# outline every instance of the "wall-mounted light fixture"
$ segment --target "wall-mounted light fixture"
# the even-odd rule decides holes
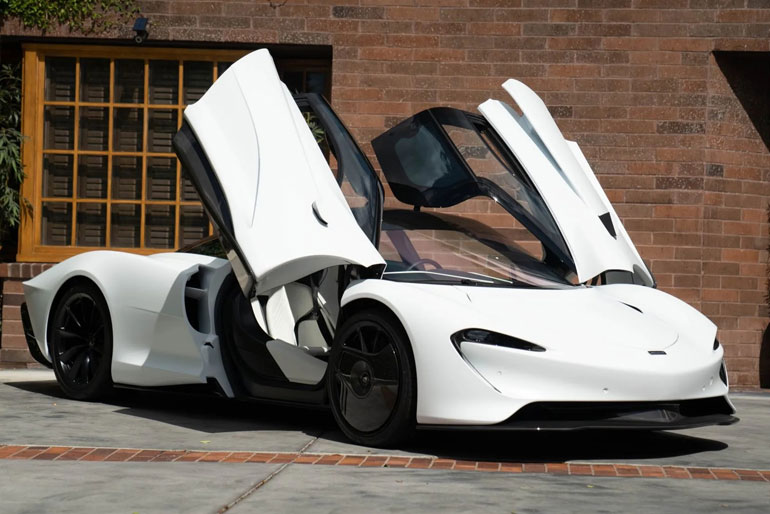
[[[138,44],[143,43],[148,37],[147,24],[148,26],[148,18],[144,17],[140,17],[135,20],[133,28],[135,32],[134,41]]]

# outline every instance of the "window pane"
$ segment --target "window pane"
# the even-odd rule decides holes
[[[80,114],[79,126],[80,124],[79,143],[79,149],[84,150],[106,151],[108,148],[108,107],[81,107],[79,112]]]
[[[42,207],[41,241],[43,245],[62,246],[70,245],[71,241],[72,219],[72,204],[61,202],[43,202]]]
[[[106,208],[105,204],[97,203],[90,203],[88,204],[79,204],[77,208],[77,225],[76,242],[77,246],[105,246],[106,238]]]
[[[307,75],[306,92],[324,94],[326,86],[326,73],[322,72],[308,72]]]
[[[286,85],[290,92],[293,94],[304,92],[304,77],[302,72],[292,71],[284,73],[283,77],[283,81]]]
[[[218,77],[225,73],[225,72],[233,63],[228,61],[222,62],[224,61],[220,61],[217,65],[217,77]]]
[[[45,155],[43,159],[43,197],[71,197],[73,184],[73,156],[69,155]]]
[[[148,125],[147,143],[149,152],[169,153],[173,153],[172,139],[177,131],[177,110],[159,109],[151,109],[147,112],[149,116]]]
[[[181,173],[181,192],[180,196],[182,201],[200,201],[198,194],[192,182],[187,175],[185,168],[182,168]]]
[[[143,112],[139,109],[125,108],[118,108],[114,110],[113,150],[118,151],[142,151]]]
[[[107,188],[108,160],[107,156],[91,155],[80,155],[78,162],[78,197],[83,198],[106,198],[107,194]]]
[[[189,104],[195,102],[203,95],[212,83],[213,75],[213,62],[200,62],[188,61],[184,63],[183,94],[183,104]]]
[[[173,248],[174,244],[175,207],[170,205],[147,205],[145,208],[145,246],[149,248]]]
[[[149,63],[149,102],[152,104],[174,104],[178,103],[179,74],[179,65],[178,61],[169,61],[151,60]]]
[[[44,113],[44,149],[73,149],[74,145],[74,107],[46,106]]]
[[[176,158],[164,157],[150,157],[147,161],[147,185],[146,198],[149,200],[175,200],[176,196]]]
[[[119,156],[113,157],[112,174],[112,198],[124,200],[138,200],[141,198],[142,166],[141,158],[137,157]]]
[[[118,103],[140,103],[144,101],[144,62],[141,60],[115,60],[115,97],[114,101]]]
[[[110,88],[109,59],[87,59],[85,58],[80,60],[80,100],[84,102],[109,102],[110,96]]]
[[[140,206],[128,204],[113,204],[111,208],[111,229],[110,245],[113,247],[135,248],[140,246]]]
[[[45,100],[52,101],[75,101],[75,58],[61,57],[46,57],[45,62]]]
[[[209,221],[202,206],[180,206],[180,230],[178,246],[182,247],[195,242],[207,236],[209,231]]]

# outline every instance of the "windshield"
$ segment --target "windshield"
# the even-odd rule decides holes
[[[389,210],[385,212],[379,251],[387,263],[384,278],[392,280],[481,286],[555,288],[572,286],[565,277],[534,257],[524,248],[497,231],[473,219],[440,213],[428,213],[405,210]]]

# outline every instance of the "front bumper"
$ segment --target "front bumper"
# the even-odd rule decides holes
[[[430,428],[476,430],[550,430],[554,431],[594,429],[674,430],[714,425],[729,425],[738,422],[739,418],[733,416],[734,410],[725,396],[691,400],[655,402],[537,402],[527,405],[503,422],[490,425],[422,425],[418,428]]]

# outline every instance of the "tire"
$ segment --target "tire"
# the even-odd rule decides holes
[[[410,344],[403,328],[395,316],[385,310],[373,309],[359,312],[346,319],[338,330],[330,356],[326,384],[330,403],[335,420],[345,435],[354,442],[368,446],[392,447],[408,439],[413,433],[415,426],[416,394],[416,373]]]
[[[62,389],[68,397],[78,400],[91,401],[105,398],[112,390],[111,364],[112,360],[113,337],[111,320],[107,303],[99,289],[92,282],[78,282],[61,291],[52,311],[48,334],[49,350],[56,378]]]

